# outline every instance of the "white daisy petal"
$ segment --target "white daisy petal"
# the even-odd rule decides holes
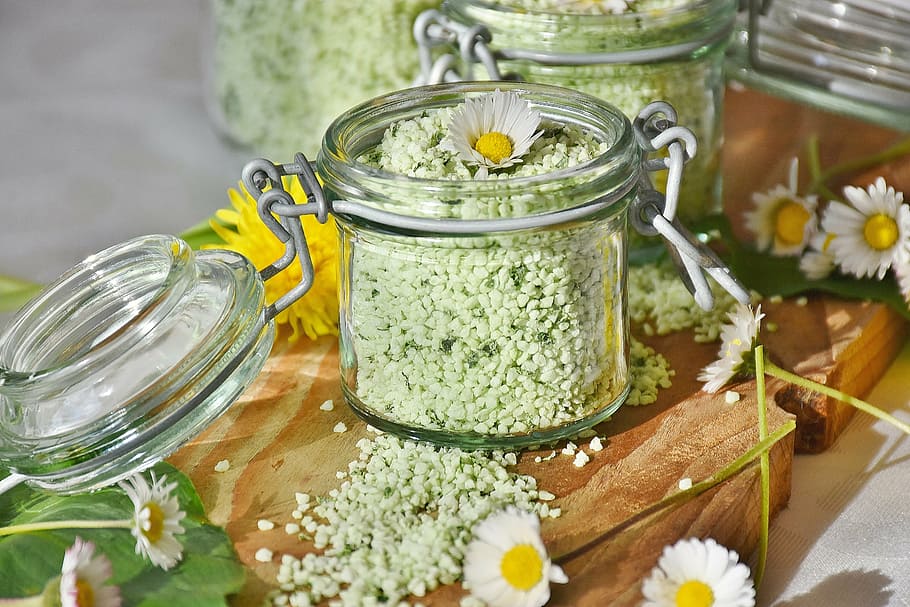
[[[560,567],[550,562],[541,539],[539,519],[535,515],[510,507],[505,510],[492,514],[475,526],[473,539],[466,549],[463,570],[464,583],[473,596],[483,601],[490,607],[540,607],[548,601],[550,596],[549,582],[565,583],[569,580]]]
[[[59,587],[61,607],[80,607],[89,595],[92,599],[92,605],[96,607],[120,607],[121,603],[119,587],[106,584],[112,574],[111,562],[103,555],[94,556],[95,545],[91,542],[83,541],[80,537],[76,537],[73,546],[67,549],[64,555]]]
[[[698,380],[705,383],[702,390],[709,393],[715,393],[728,383],[736,376],[749,367],[755,346],[757,345],[761,319],[765,317],[759,304],[754,313],[750,306],[740,304],[728,313],[729,324],[724,325],[721,331],[721,345],[718,352],[718,359],[706,366],[698,375]]]
[[[657,565],[642,583],[643,607],[677,607],[677,594],[685,584],[690,591],[693,586],[706,586],[710,591],[711,605],[718,607],[755,607],[755,591],[746,566],[738,562],[738,554],[721,546],[711,539],[704,541],[694,538],[681,540],[672,546],[665,547]]]
[[[172,493],[177,483],[166,484],[166,477],[156,478],[153,472],[151,486],[141,474],[136,474],[119,484],[132,501],[134,508],[133,526],[131,531],[136,540],[136,553],[148,558],[153,564],[167,570],[176,565],[182,558],[182,545],[174,536],[185,532],[180,522],[186,515],[180,508],[178,499]]]
[[[791,162],[788,186],[778,185],[763,193],[753,193],[752,198],[755,208],[744,215],[746,227],[755,235],[758,248],[779,256],[798,255],[803,251],[818,228],[817,209],[817,197],[813,195],[802,197],[797,192],[798,161],[795,157]]]
[[[497,90],[483,96],[466,99],[465,103],[452,113],[447,135],[440,144],[442,148],[451,151],[464,162],[478,167],[474,176],[478,179],[486,179],[490,169],[503,169],[521,162],[521,157],[527,153],[531,145],[543,132],[536,130],[540,123],[540,114],[516,93]]]
[[[830,242],[829,250],[836,264],[845,272],[858,277],[874,276],[881,280],[890,268],[910,250],[910,208],[902,203],[903,194],[886,185],[884,179],[880,178],[866,189],[850,186],[844,187],[844,194],[850,204],[831,202],[822,217],[822,230],[838,235]]]

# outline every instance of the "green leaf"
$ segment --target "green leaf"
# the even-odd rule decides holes
[[[192,249],[196,250],[200,249],[203,245],[218,245],[223,244],[223,240],[215,233],[210,224],[210,220],[206,219],[177,235],[188,244]]]
[[[735,276],[749,288],[767,296],[776,295],[787,297],[812,291],[825,292],[849,299],[871,299],[889,305],[904,317],[910,320],[910,308],[904,300],[895,280],[858,279],[843,275],[833,274],[824,280],[810,280],[800,271],[798,257],[777,257],[761,253],[739,242],[734,236],[728,220],[725,216],[716,215],[705,219],[697,228],[704,232],[718,231],[724,250],[720,254]]]
[[[226,606],[226,596],[239,590],[244,580],[244,570],[225,531],[205,520],[202,503],[190,480],[170,465],[161,462],[154,469],[156,474],[177,482],[176,494],[187,516],[182,523],[186,533],[177,537],[184,547],[183,559],[174,569],[164,571],[135,554],[135,540],[128,529],[88,529],[44,531],[0,537],[0,597],[21,597],[39,593],[48,581],[59,574],[64,553],[77,536],[95,542],[97,551],[106,554],[113,564],[114,576],[112,582],[120,586],[124,604],[148,607],[191,607],[201,605]],[[66,496],[51,494],[19,484],[0,497],[0,524],[5,525],[55,520],[119,520],[132,518],[133,508],[129,499],[119,488],[108,488],[94,493]]]
[[[0,276],[0,312],[14,311],[18,309],[41,291],[42,285],[7,276]]]

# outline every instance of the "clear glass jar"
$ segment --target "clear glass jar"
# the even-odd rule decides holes
[[[391,3],[366,0],[210,0],[212,31],[206,48],[208,110],[218,128],[230,138],[262,155],[288,157],[301,150],[314,158],[328,124],[344,110],[371,97],[411,85],[417,70],[416,46],[411,31],[413,21],[421,11],[439,6],[440,0],[399,0]]]
[[[910,131],[910,37],[910,4],[904,0],[779,0],[768,2],[746,1],[737,21],[737,31],[727,57],[727,71],[729,77],[761,91],[898,130]]]
[[[443,15],[465,26],[483,25],[493,37],[489,45],[495,52],[501,73],[513,73],[528,81],[558,85],[591,94],[613,104],[631,118],[650,101],[665,100],[676,108],[680,123],[688,126],[698,138],[698,154],[686,167],[686,175],[680,195],[679,218],[690,223],[721,209],[720,151],[722,146],[723,60],[736,12],[737,0],[696,0],[663,2],[663,7],[634,13],[636,4],[623,14],[571,13],[565,11],[584,10],[580,2],[564,3],[542,0],[510,0],[495,2],[480,0],[446,0],[443,5]],[[658,188],[663,190],[665,174],[656,174]]]
[[[201,431],[245,389],[261,369],[273,342],[273,325],[266,319],[263,282],[248,259],[228,251],[193,252],[182,240],[169,236],[147,236],[128,241],[96,254],[74,267],[19,311],[0,337],[0,462],[14,474],[3,481],[4,487],[24,479],[34,485],[64,493],[98,489],[154,464]]]
[[[546,86],[509,83],[468,83],[408,90],[375,99],[343,115],[329,129],[316,165],[328,198],[403,217],[449,221],[493,221],[462,233],[393,225],[369,218],[367,213],[346,214],[342,202],[332,205],[341,236],[340,329],[342,386],[347,401],[359,415],[378,428],[420,439],[466,447],[521,446],[572,435],[609,417],[620,405],[629,391],[629,325],[626,303],[627,207],[638,191],[642,155],[627,118],[615,107],[577,92]],[[417,179],[376,169],[361,160],[375,148],[391,123],[462,103],[468,97],[495,90],[515,90],[549,121],[574,124],[610,145],[606,153],[578,166],[532,177],[486,180],[439,180]],[[583,212],[576,218],[538,227],[499,230],[496,223],[575,209]],[[586,214],[584,209],[604,199],[612,202]]]

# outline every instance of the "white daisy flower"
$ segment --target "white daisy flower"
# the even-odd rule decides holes
[[[642,590],[645,600],[642,607],[753,607],[755,603],[755,591],[748,567],[740,562],[736,552],[729,550],[710,539],[704,541],[694,538],[679,540],[675,545],[665,547],[657,565],[643,582]]]
[[[474,538],[466,550],[463,573],[465,588],[469,589],[473,596],[482,600],[490,607],[540,607],[548,601],[550,596],[549,582],[566,583],[568,578],[560,567],[551,563],[540,536],[540,527],[538,517],[510,506],[505,510],[492,514],[474,528]]]
[[[880,280],[896,260],[905,255],[910,247],[910,208],[902,203],[903,194],[886,185],[885,180],[880,177],[866,189],[850,186],[844,187],[844,195],[852,205],[832,201],[825,210],[822,220],[822,230],[838,235],[830,244],[829,248],[838,266],[846,272],[858,277],[875,276]]]
[[[730,322],[721,329],[721,337],[722,343],[718,353],[719,358],[704,368],[697,377],[699,381],[705,382],[702,390],[709,393],[715,393],[736,376],[754,368],[753,351],[758,342],[760,322],[764,315],[759,304],[754,313],[750,306],[738,304],[727,314]]]
[[[817,208],[817,197],[813,195],[802,197],[797,194],[798,178],[798,158],[791,161],[788,186],[778,185],[763,193],[755,192],[751,197],[756,209],[744,214],[746,227],[755,234],[758,248],[762,250],[770,249],[771,253],[779,256],[798,255],[803,251],[818,227]]]
[[[130,498],[134,507],[134,516],[131,531],[137,542],[136,553],[144,555],[155,565],[167,570],[177,564],[182,557],[182,545],[174,538],[175,534],[182,534],[184,530],[180,523],[186,514],[180,509],[178,498],[171,493],[177,485],[173,483],[165,485],[166,477],[156,479],[153,472],[150,486],[142,475],[136,474],[119,484]]]
[[[542,131],[535,132],[540,123],[540,114],[515,92],[502,92],[497,89],[492,93],[466,100],[464,104],[453,112],[446,137],[440,144],[442,148],[453,152],[465,163],[479,166],[474,178],[483,179],[487,177],[489,169],[505,168],[521,162],[521,157],[527,153],[532,143],[541,135]]]
[[[800,259],[799,266],[804,275],[811,280],[820,280],[828,277],[835,270],[835,260],[833,255],[830,251],[830,244],[836,236],[833,234],[822,232],[818,232],[812,238],[809,244],[809,248]]]
[[[121,603],[119,587],[105,584],[112,576],[111,562],[103,555],[94,556],[95,545],[76,536],[73,546],[67,549],[64,556],[59,585],[61,607],[119,607]]]

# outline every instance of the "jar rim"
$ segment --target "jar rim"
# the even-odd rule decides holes
[[[570,192],[565,198],[572,199],[589,192],[592,198],[614,196],[617,200],[630,191],[639,178],[642,151],[636,145],[630,121],[618,108],[601,99],[576,91],[551,85],[529,83],[477,81],[439,84],[411,88],[387,94],[360,104],[335,120],[326,132],[317,161],[317,170],[329,190],[342,197],[348,197],[388,209],[392,207],[406,215],[430,217],[445,217],[450,204],[443,202],[447,194],[457,197],[467,194],[478,197],[501,195],[505,185],[513,195],[535,194],[544,190]],[[609,144],[607,152],[574,166],[536,175],[502,179],[433,179],[413,177],[376,168],[361,161],[360,157],[378,144],[384,132],[393,122],[418,116],[427,110],[457,106],[467,98],[498,90],[519,93],[542,117],[560,123],[577,125]],[[417,208],[408,208],[389,199],[390,190],[398,197],[430,196],[438,202],[421,202]]]

